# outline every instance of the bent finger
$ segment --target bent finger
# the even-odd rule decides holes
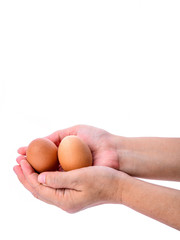
[[[17,165],[13,167],[13,169],[19,180],[24,187],[30,192],[31,192],[34,197],[49,204],[53,204],[51,202],[46,199],[42,198],[36,194],[36,193],[29,183],[28,182],[25,177],[22,170],[20,165]]]
[[[22,155],[26,155],[27,147],[27,146],[23,147],[20,147],[17,151],[18,153]]]
[[[52,204],[57,206],[59,201],[58,196],[58,194],[56,194],[56,190],[49,187],[43,185],[38,182],[38,175],[26,160],[22,160],[20,164],[24,175],[26,179],[29,184],[33,189],[34,194],[38,197],[37,198],[45,200]]]
[[[57,131],[45,137],[46,138],[50,140],[56,144],[58,147],[60,143],[63,138],[70,135],[77,135],[77,130],[78,132],[79,125],[76,125],[74,126],[60,130]]]
[[[27,181],[26,178],[25,178],[20,165],[17,165],[13,167],[13,169],[19,180],[28,191],[32,192],[33,190],[33,189]]]
[[[17,157],[16,160],[17,163],[20,164],[21,160],[26,160],[26,156],[22,155],[21,155]]]

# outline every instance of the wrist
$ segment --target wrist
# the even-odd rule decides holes
[[[129,191],[129,190],[131,187],[135,179],[136,178],[134,178],[123,172],[119,171],[117,171],[117,177],[115,193],[114,198],[114,203],[120,204],[124,204],[125,205],[126,200],[125,200],[126,198],[125,197]]]
[[[124,181],[122,192],[121,203],[122,204],[126,206],[128,206],[129,198],[131,198],[131,191],[134,187],[135,186],[137,181],[139,181],[134,177],[132,177],[128,175],[128,178],[127,176],[126,181]]]
[[[132,158],[130,157],[132,154],[132,150],[130,144],[130,138],[114,135],[113,136],[113,140],[115,148],[117,153],[118,159],[119,170],[129,174],[132,174],[134,170],[133,169]]]

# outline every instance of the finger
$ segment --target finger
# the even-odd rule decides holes
[[[53,205],[58,205],[59,199],[58,200],[58,195],[56,194],[56,190],[46,186],[44,186],[38,182],[38,175],[26,160],[22,160],[20,164],[24,175],[26,179],[29,184],[33,189],[33,195],[35,194],[37,198],[42,199],[48,201],[48,203],[55,204]]]
[[[64,137],[66,136],[73,135],[77,135],[77,130],[78,132],[79,125],[75,125],[77,126],[72,126],[72,127],[60,130],[57,131],[53,133],[48,136],[44,137],[50,140],[56,144],[58,147],[59,145],[59,144]]]
[[[16,160],[19,165],[21,161],[22,160],[26,160],[26,156],[22,155],[21,155],[17,157]]]
[[[45,137],[44,138],[48,139],[54,143],[55,143],[56,146],[59,146],[59,144],[61,140],[60,141],[59,131],[57,131]]]
[[[73,135],[77,135],[78,128],[81,126],[77,125],[76,126],[72,126],[72,127],[61,130],[56,131],[49,135],[44,137],[45,138],[49,139],[50,140],[56,144],[56,146],[60,146],[59,145],[62,139],[66,136]],[[26,155],[26,152],[28,147],[26,146],[24,147],[20,147],[17,151],[18,153],[22,155]]]
[[[31,192],[33,192],[33,189],[27,181],[26,178],[25,178],[20,165],[17,165],[13,167],[13,169],[19,180],[23,185],[25,188]]]
[[[27,146],[25,147],[20,147],[17,151],[18,153],[22,155],[26,155]]]
[[[25,177],[23,173],[22,169],[20,165],[17,165],[13,167],[13,169],[18,178],[21,183],[26,189],[32,193],[32,195],[40,200],[41,200],[49,204],[53,204],[51,202],[46,199],[44,199],[39,196],[37,196],[35,191],[34,190],[28,182]]]
[[[20,165],[22,169],[23,173],[30,185],[34,188],[38,187],[39,185],[38,180],[37,182],[38,174],[39,173],[36,173],[29,163],[25,160],[21,160]]]
[[[40,174],[39,173],[38,179],[39,183],[45,184],[46,185],[52,188],[66,188],[70,189],[79,190],[79,185],[78,187],[80,180],[80,174],[77,173],[80,171],[76,170],[71,170],[73,171],[65,172],[57,172],[59,171],[53,172],[44,172]]]

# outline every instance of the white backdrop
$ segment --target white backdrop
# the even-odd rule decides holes
[[[56,130],[78,124],[87,124],[106,129],[112,133],[127,136],[149,136],[180,137],[180,114],[179,110],[180,96],[180,90],[179,86],[180,76],[180,2],[173,0],[127,0],[121,1],[93,0],[89,1],[81,0],[52,1],[42,0],[20,1],[0,0],[0,148],[1,160],[0,189],[1,193],[0,202],[0,212],[1,224],[0,239],[46,239],[130,239],[134,238],[143,239],[154,239],[159,236],[163,239],[179,239],[179,232],[173,229],[123,206],[113,205],[101,205],[72,215],[36,199],[20,185],[12,169],[16,162],[17,148],[28,143],[35,138],[45,136]],[[176,182],[157,181],[158,184],[180,189],[180,184]]]

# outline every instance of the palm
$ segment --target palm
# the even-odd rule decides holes
[[[50,135],[46,137],[52,141],[58,146],[62,139],[66,136],[71,135],[75,135],[79,137],[85,142],[87,143],[91,150],[93,157],[93,165],[100,166],[107,166],[113,168],[118,169],[119,165],[118,159],[118,155],[112,141],[112,135],[104,130],[96,128],[91,126],[82,125],[78,125],[73,127],[62,130],[57,131]],[[22,148],[19,152],[21,154],[25,154],[26,148]]]
[[[92,152],[94,163],[93,165],[107,166],[110,167],[119,169],[118,168],[118,156],[115,148],[111,140],[111,134],[105,131],[104,130],[89,126],[80,126],[77,132],[77,136],[81,137],[89,146]]]
[[[118,155],[114,146],[111,140],[112,135],[104,130],[100,129],[90,126],[83,125],[79,125],[71,128],[65,129],[67,130],[62,130],[58,131],[58,136],[56,131],[53,136],[57,135],[56,136],[53,140],[59,145],[60,142],[63,137],[69,135],[76,135],[86,142],[90,148],[93,156],[93,165],[100,166],[107,166],[113,168],[118,169],[119,164],[118,161]]]

